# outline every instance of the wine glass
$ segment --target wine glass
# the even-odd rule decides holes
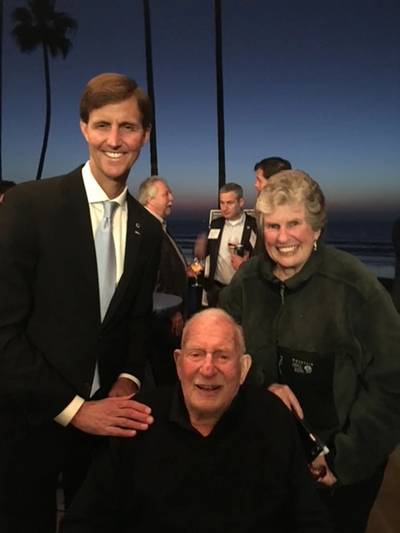
[[[195,283],[191,286],[195,287],[199,287],[201,286],[198,282],[198,275],[202,272],[203,268],[202,262],[198,257],[194,257],[193,261],[190,266],[195,275]]]

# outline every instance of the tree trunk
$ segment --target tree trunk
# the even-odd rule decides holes
[[[143,0],[145,31],[146,68],[147,76],[147,87],[149,96],[152,103],[153,113],[152,129],[150,135],[150,144],[151,166],[151,175],[158,175],[157,139],[156,136],[156,113],[154,89],[152,54],[151,24],[149,0]]]
[[[49,62],[49,58],[47,45],[43,42],[43,48],[44,70],[45,80],[46,102],[46,110],[45,123],[44,134],[40,158],[37,171],[36,180],[38,180],[41,178],[46,154],[49,134],[51,117],[51,92],[50,81]]]
[[[3,0],[0,0],[0,181],[3,177],[2,172],[2,84],[3,78],[2,80],[3,64],[2,60],[3,52]]]
[[[224,118],[224,101],[223,78],[222,47],[222,32],[221,9],[221,0],[214,0],[215,18],[215,40],[216,62],[216,79],[217,101],[217,112],[218,134],[218,183],[219,189],[224,185],[226,180],[225,159],[225,141]],[[219,203],[219,196],[218,198],[218,205]]]

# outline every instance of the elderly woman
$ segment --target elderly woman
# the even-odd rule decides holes
[[[344,252],[325,246],[320,239],[326,220],[324,197],[318,184],[304,172],[288,170],[272,176],[258,198],[256,206],[259,228],[264,237],[265,253],[253,258],[238,271],[231,283],[221,294],[221,305],[243,326],[248,352],[253,356],[253,370],[249,379],[267,387],[281,397],[288,407],[307,420],[310,425],[328,444],[330,451],[326,458],[319,456],[310,467],[313,472],[318,471],[321,494],[330,509],[337,532],[359,533],[365,530],[369,513],[381,483],[388,456],[400,439],[400,319],[385,289],[356,258]]]

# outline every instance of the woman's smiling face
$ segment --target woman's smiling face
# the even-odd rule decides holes
[[[312,253],[314,243],[320,236],[321,230],[314,231],[306,219],[305,205],[297,203],[289,203],[276,207],[272,213],[264,216],[264,242],[267,253],[276,264],[274,273],[282,281],[289,278],[300,271]]]

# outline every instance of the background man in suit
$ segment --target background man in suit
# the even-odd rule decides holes
[[[188,269],[184,256],[179,247],[167,230],[166,219],[170,215],[174,199],[170,188],[166,180],[159,176],[151,176],[140,184],[138,194],[138,200],[160,223],[164,231],[161,250],[161,257],[156,288],[158,292],[174,295],[181,299],[181,304],[177,307],[153,314],[152,326],[151,361],[154,379],[157,385],[175,383],[177,379],[173,355],[174,350],[179,347],[184,321],[187,314],[188,286]]]
[[[204,281],[208,305],[217,306],[219,292],[225,286],[229,284],[235,272],[240,268],[241,264],[249,258],[255,246],[257,235],[256,220],[251,216],[243,212],[244,202],[242,187],[235,183],[226,183],[219,191],[220,208],[222,216],[211,221],[208,238],[199,238],[196,243],[195,252],[198,257],[206,257],[206,262],[204,276]],[[242,245],[242,250],[238,253],[237,244]]]
[[[269,177],[281,171],[291,169],[291,163],[287,160],[280,157],[270,157],[262,160],[255,164],[254,168],[255,174],[255,179],[254,186],[258,195],[266,184]]]
[[[62,471],[68,501],[84,476],[90,457],[95,435],[133,436],[153,422],[149,408],[133,400],[132,395],[138,390],[143,371],[148,320],[152,309],[152,294],[158,268],[161,233],[159,225],[127,191],[126,181],[130,170],[148,139],[151,125],[151,106],[147,96],[133,80],[118,74],[101,74],[88,82],[80,102],[81,131],[88,144],[89,162],[65,176],[22,184],[9,191],[0,212],[0,531],[5,532],[53,533],[55,526],[55,492],[58,475]],[[107,235],[107,252],[99,245]],[[102,266],[106,257],[110,261],[106,269]],[[106,217],[111,201],[110,216]]]

